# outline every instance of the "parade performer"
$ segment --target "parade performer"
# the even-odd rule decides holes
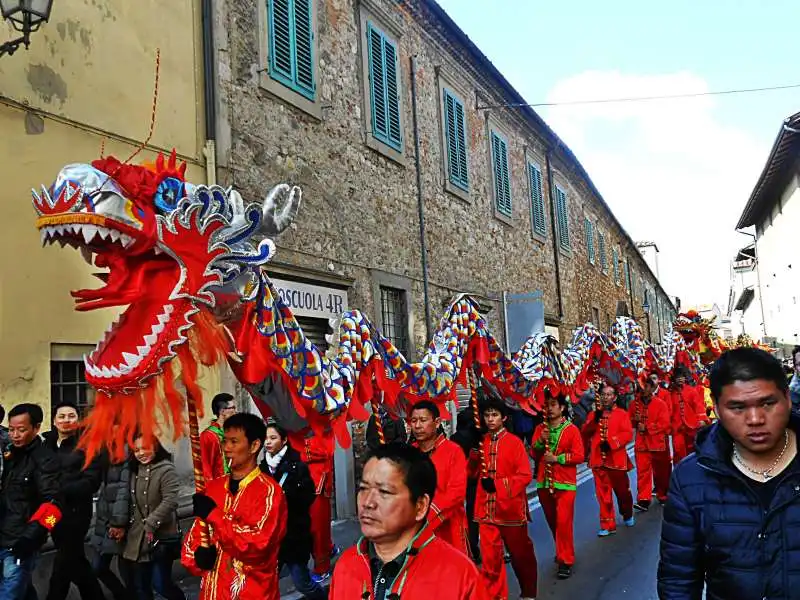
[[[433,402],[423,400],[415,404],[410,413],[410,422],[415,441],[414,445],[428,455],[436,468],[437,485],[428,516],[428,524],[435,532],[437,536],[463,552],[469,556],[468,532],[465,508],[467,481],[467,462],[462,450],[455,442],[448,440],[440,430],[441,420],[439,408]]]
[[[671,459],[668,439],[670,428],[670,410],[668,402],[664,398],[664,390],[659,387],[657,378],[650,377],[645,381],[643,390],[636,397],[629,407],[629,415],[636,434],[634,449],[637,473],[637,501],[634,505],[635,509],[644,512],[648,510],[651,503],[652,493],[654,489],[658,500],[663,504],[666,500],[671,472]]]
[[[477,569],[464,554],[436,536],[426,521],[432,499],[437,489],[435,468],[431,460],[418,449],[399,441],[377,447],[371,454],[364,467],[357,498],[358,514],[362,535],[356,545],[345,551],[335,567],[329,593],[330,600],[383,600],[387,598],[402,600],[488,600]]]
[[[606,383],[601,386],[598,407],[584,425],[583,432],[591,437],[590,446],[589,466],[593,471],[596,493],[600,511],[600,526],[598,537],[605,537],[616,533],[616,521],[612,492],[616,496],[619,510],[627,527],[634,527],[633,502],[627,472],[634,468],[625,448],[633,439],[633,431],[631,421],[626,411],[616,405],[616,391],[612,385]]]
[[[223,426],[226,418],[235,413],[235,403],[232,395],[227,393],[219,393],[212,400],[211,407],[215,418],[210,424],[200,435],[200,442],[203,476],[206,482],[230,473],[222,455]]]
[[[547,421],[539,425],[533,435],[532,453],[537,465],[537,490],[541,506],[555,542],[559,579],[570,578],[575,559],[573,531],[575,498],[577,486],[577,465],[584,461],[584,446],[580,431],[569,419],[569,399],[564,395],[553,396],[548,393],[545,406]]]
[[[331,559],[341,551],[333,544],[331,529],[331,500],[333,493],[334,476],[333,469],[333,439],[314,434],[310,428],[306,428],[297,435],[290,434],[290,442],[299,452],[302,460],[307,464],[315,487],[315,498],[310,510],[314,565],[312,577],[317,583],[322,583],[330,577]]]
[[[230,476],[216,479],[209,483],[204,493],[193,495],[193,513],[196,519],[186,537],[182,551],[182,564],[194,574],[202,577],[199,600],[279,600],[278,552],[286,531],[287,511],[284,494],[277,483],[259,469],[257,459],[266,439],[266,427],[260,418],[251,414],[238,413],[228,418],[224,425],[224,456],[230,463]],[[203,543],[203,522],[208,523],[210,540],[207,546]]]
[[[696,388],[687,385],[687,374],[685,368],[679,367],[675,369],[673,385],[671,392],[671,401],[673,448],[673,463],[677,464],[688,455],[694,452],[694,442],[696,434],[699,428],[708,422],[704,400]]]
[[[508,598],[508,585],[504,562],[504,545],[510,554],[512,567],[520,585],[522,600],[535,598],[537,592],[538,572],[534,548],[527,529],[529,517],[526,489],[532,480],[530,463],[523,443],[504,428],[508,410],[501,400],[489,399],[480,410],[487,430],[482,442],[482,454],[481,477],[476,500],[475,519],[480,525],[479,533],[484,583],[492,600]]]

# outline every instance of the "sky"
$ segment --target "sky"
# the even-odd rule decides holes
[[[796,69],[799,4],[794,0],[673,0],[669,2],[642,2],[638,0],[436,0],[529,103],[652,96],[800,84],[800,70]],[[659,246],[660,281],[668,294],[680,297],[683,307],[716,301],[725,312],[730,284],[729,264],[736,250],[752,240],[734,229],[763,167],[784,118],[800,110],[800,88],[777,91],[642,102],[541,107],[535,109],[574,152],[611,208],[633,239],[653,241]]]

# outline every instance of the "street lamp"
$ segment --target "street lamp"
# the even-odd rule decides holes
[[[4,20],[9,21],[16,30],[23,34],[19,38],[3,43],[0,47],[0,56],[5,54],[12,55],[23,43],[28,49],[30,42],[30,34],[38,30],[42,23],[47,22],[50,16],[53,0],[0,0],[0,12]]]
[[[648,298],[648,292],[646,289],[644,293],[644,298],[642,306],[642,309],[646,316],[647,324],[648,339],[652,340],[650,324],[650,306]]]

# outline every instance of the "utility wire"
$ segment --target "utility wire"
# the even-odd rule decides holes
[[[573,105],[616,103],[691,98],[708,96],[727,95],[760,92],[800,88],[800,83],[788,85],[715,91],[653,96],[617,98],[613,99],[600,99],[557,102],[527,103],[514,103],[489,106],[481,106],[477,109],[487,109],[505,107],[551,107]]]

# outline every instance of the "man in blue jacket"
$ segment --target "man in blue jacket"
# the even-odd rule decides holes
[[[674,469],[665,510],[661,541],[661,558],[658,571],[658,592],[660,600],[702,600],[704,585],[708,600],[727,600],[800,599],[800,464],[797,433],[800,429],[800,417],[792,414],[788,386],[780,362],[768,353],[756,348],[739,348],[726,353],[713,365],[710,376],[710,387],[719,419],[717,423],[698,432],[696,450]]]

